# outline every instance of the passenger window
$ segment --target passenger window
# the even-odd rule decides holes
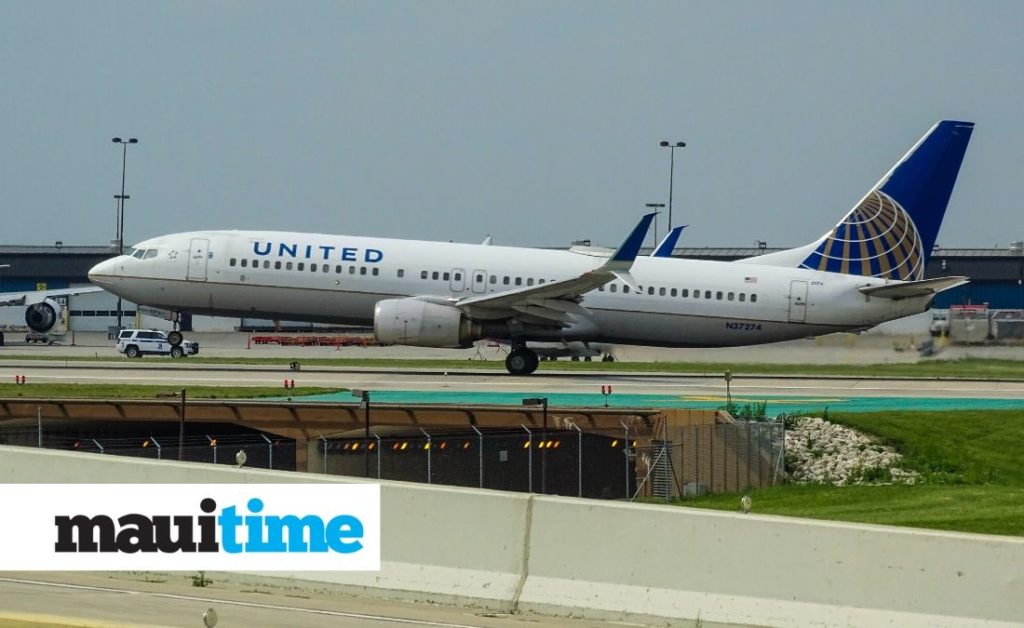
[[[534,285],[534,279],[532,278],[527,278],[527,286],[531,286]]]
[[[461,278],[461,273],[457,272],[455,273],[454,274],[454,280],[456,281],[460,281],[462,277]]]
[[[275,269],[280,270],[282,266],[282,265],[281,261],[275,261],[274,266]]]
[[[662,287],[660,288],[659,289],[659,296],[665,296],[666,294],[666,288]]]
[[[613,293],[617,292],[617,285],[613,283],[613,284],[610,285],[609,290],[609,291]]]
[[[705,290],[704,294],[704,298],[707,299],[711,299],[712,297],[712,291],[709,290]]]
[[[229,266],[231,267],[235,267],[236,265],[236,260],[235,258],[231,258],[229,261]]]
[[[303,271],[305,267],[305,263],[303,262],[298,262],[297,265],[297,270],[299,271]]]
[[[672,288],[670,292],[670,296],[674,297],[677,296],[677,290],[676,288]]]
[[[433,273],[432,271],[432,279],[434,280],[438,280],[440,276],[439,272],[438,271],[434,271]]]
[[[630,288],[629,285],[623,285],[623,293],[627,294],[630,292]]]
[[[329,264],[323,264],[322,267],[322,272],[327,273],[330,271],[330,267]]]
[[[648,294],[653,296],[655,291],[653,286],[649,286],[648,289]]]
[[[538,284],[545,284],[546,282],[546,280],[542,278],[538,280]]]
[[[367,271],[366,267],[360,267],[359,270],[359,274],[362,275],[366,275],[366,271]]]
[[[342,272],[343,267],[340,265],[336,265],[335,269],[335,273],[337,274],[341,274]]]
[[[729,292],[727,295],[727,299],[730,301],[733,301],[735,296],[733,292]]]
[[[293,264],[291,261],[287,261],[286,264],[286,270],[292,270],[293,266]]]
[[[739,293],[739,300],[740,302],[744,302],[745,300],[745,293]]]
[[[443,275],[443,280],[445,281],[449,281],[450,279],[450,273],[448,272],[444,272]]]
[[[248,259],[242,259],[240,263],[241,267],[245,268],[248,264]]]
[[[700,291],[698,290],[694,290],[693,297],[699,299],[700,297]]]
[[[270,267],[270,261],[268,260],[264,260],[263,264],[263,268],[265,269],[269,269]]]
[[[397,277],[402,278],[404,277],[404,269],[398,269],[397,272]]]
[[[757,301],[757,295],[755,294],[751,294],[750,297],[750,302],[752,303]]]
[[[602,292],[604,291],[604,285],[602,285],[598,287],[598,290]]]
[[[374,267],[372,270],[372,275],[374,276],[378,276],[379,274],[379,267]]]
[[[521,286],[522,284],[522,278],[520,277],[516,277],[515,280],[515,285],[517,286]]]
[[[689,292],[688,289],[682,289],[680,293],[680,296],[683,297],[687,297],[689,296]]]
[[[484,276],[481,274],[477,274],[475,280],[478,283],[482,283],[484,280]]]
[[[356,267],[354,266],[349,266],[349,273],[350,275],[354,275],[356,271]]]
[[[497,283],[497,276],[495,275],[491,275],[489,278],[489,283],[493,285]]]
[[[510,277],[508,276],[504,276],[503,279],[503,285],[509,285],[510,283]]]
[[[318,269],[318,265],[315,263],[311,263],[310,266],[310,271],[312,272],[316,272]]]
[[[721,291],[717,291],[716,294],[716,299],[718,300],[722,300],[723,296],[723,292]]]
[[[428,271],[424,270],[425,271],[421,271],[421,279],[425,280],[428,279]]]

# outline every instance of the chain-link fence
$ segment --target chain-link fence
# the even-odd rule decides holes
[[[784,424],[780,421],[696,425],[665,429],[659,438],[652,439],[649,446],[636,448],[637,470],[640,481],[634,496],[662,497],[668,499],[716,493],[738,492],[752,488],[762,488],[774,485],[784,480]]]
[[[186,436],[180,448],[178,436],[156,431],[136,436],[112,436],[98,433],[94,435],[73,435],[47,430],[40,425],[5,430],[0,440],[7,444],[42,447],[52,449],[165,460],[179,460],[179,449],[183,461],[233,465],[238,465],[241,460],[246,467],[252,467],[294,471],[296,467],[296,449],[294,440],[259,433],[237,434],[212,433]],[[239,452],[244,452],[244,458],[240,457]]]

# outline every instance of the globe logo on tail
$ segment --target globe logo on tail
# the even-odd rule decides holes
[[[832,230],[803,263],[802,267],[815,270],[868,276],[907,281],[924,279],[924,256],[922,240],[908,213],[891,197],[879,190],[873,190]]]

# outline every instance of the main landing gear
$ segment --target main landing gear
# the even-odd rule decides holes
[[[537,368],[539,364],[539,358],[535,352],[524,347],[520,347],[513,350],[507,357],[505,361],[506,367],[509,373],[513,375],[527,375],[533,373]]]

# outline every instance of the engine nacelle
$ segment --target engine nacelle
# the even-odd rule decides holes
[[[374,316],[374,332],[379,343],[446,348],[458,348],[470,346],[473,340],[473,325],[457,308],[413,298],[383,300],[376,304]]]
[[[25,318],[26,325],[34,332],[46,332],[50,330],[57,324],[62,307],[57,301],[48,298],[36,303],[30,305],[26,307]]]

